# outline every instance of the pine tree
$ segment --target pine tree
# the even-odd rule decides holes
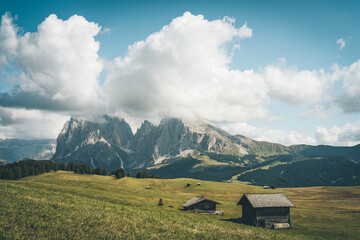
[[[35,170],[33,166],[32,165],[29,167],[28,174],[30,176],[36,175],[35,174]]]
[[[45,173],[46,171],[45,164],[41,164],[40,169],[40,173]]]
[[[60,163],[59,166],[59,170],[64,170],[62,171],[66,170],[66,166],[65,163]]]
[[[14,178],[13,172],[9,169],[7,169],[6,173],[6,177],[5,175],[6,179],[13,180]]]
[[[26,165],[23,165],[21,169],[21,172],[22,176],[20,177],[24,178],[22,177],[27,177],[29,175],[28,170]]]
[[[13,179],[14,179],[16,180],[21,178],[21,168],[19,167],[13,167],[12,170],[13,175]]]
[[[108,174],[109,176],[108,170],[106,168],[102,168],[101,171],[101,175],[107,176]]]

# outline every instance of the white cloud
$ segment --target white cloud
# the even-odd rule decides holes
[[[12,108],[6,108],[0,107],[0,138],[25,138],[29,139],[38,138],[43,138],[56,139],[58,135],[61,130],[63,125],[70,117],[65,114],[45,111],[37,110],[16,109]]]
[[[285,103],[295,105],[308,104],[316,102],[323,98],[328,88],[328,80],[323,70],[299,70],[293,66],[286,66],[286,62],[283,58],[279,64],[273,64],[266,66],[262,72],[264,78],[269,87],[269,93],[270,97]]]
[[[17,35],[18,28],[17,27],[13,25],[12,18],[10,14],[11,13],[7,13],[2,16],[1,20],[0,33],[0,53],[1,59],[0,63],[5,64],[7,64],[7,54],[15,54],[15,50],[17,46],[18,42]]]
[[[169,116],[186,117],[195,116],[216,121],[227,121],[231,119],[246,119],[266,116],[266,111],[263,105],[266,100],[266,88],[263,80],[260,75],[251,70],[247,71],[230,70],[228,64],[232,61],[227,47],[232,43],[238,43],[240,39],[251,37],[252,32],[245,23],[240,29],[234,26],[235,19],[226,18],[212,21],[207,20],[201,15],[195,16],[187,12],[182,16],[174,19],[169,25],[165,26],[158,32],[152,34],[144,41],[137,42],[130,46],[128,55],[123,58],[116,58],[114,67],[105,83],[105,95],[111,107],[121,110],[128,114],[146,118],[165,115]]]
[[[235,19],[227,18],[211,21],[206,20],[202,15],[195,16],[187,12],[182,16],[174,19],[170,24],[165,26],[158,32],[152,34],[144,41],[137,42],[130,46],[128,55],[123,58],[117,58],[114,62],[115,66],[108,76],[104,86],[104,92],[110,106],[117,110],[121,110],[128,114],[146,118],[163,115],[181,117],[188,117],[195,116],[215,121],[244,120],[252,118],[263,117],[267,114],[264,104],[267,100],[267,88],[261,76],[252,70],[245,71],[231,70],[228,65],[231,61],[230,45],[237,44],[240,39],[252,37],[252,30],[245,24],[239,28],[234,27]]]
[[[342,89],[337,94],[337,96],[334,101],[342,108],[345,113],[351,113],[360,112],[360,59],[354,63],[349,66],[342,67],[336,64],[333,66],[333,70],[332,79],[335,81],[340,81],[342,84]]]
[[[252,30],[246,23],[239,27],[235,27],[235,19],[227,17],[211,21],[207,20],[201,15],[195,16],[186,11],[183,16],[173,19],[171,23],[146,38],[129,46],[128,54],[122,58],[117,58],[109,64],[100,59],[98,55],[100,43],[93,38],[100,33],[108,33],[109,29],[102,29],[98,24],[87,21],[84,17],[75,15],[64,21],[52,14],[39,25],[36,32],[21,34],[13,19],[9,13],[3,15],[0,30],[0,64],[18,66],[22,73],[13,80],[18,84],[10,91],[0,93],[1,118],[0,123],[0,137],[9,136],[54,136],[49,126],[62,126],[56,119],[62,119],[74,114],[84,116],[90,114],[108,113],[108,105],[111,112],[131,120],[133,128],[140,123],[140,119],[148,119],[154,121],[164,116],[204,118],[216,122],[242,122],[251,119],[266,118],[270,121],[281,120],[279,116],[268,116],[267,103],[279,101],[286,104],[305,106],[308,110],[302,116],[314,115],[324,120],[333,112],[330,106],[335,103],[347,113],[360,112],[360,60],[345,68],[335,64],[330,72],[321,69],[301,70],[294,66],[288,66],[285,59],[280,59],[280,63],[270,64],[261,69],[242,71],[230,68],[234,51],[239,48],[242,39],[252,38]],[[234,133],[239,133],[260,140],[273,141],[286,144],[304,143],[315,144],[315,139],[295,131],[283,131],[253,127],[244,123],[240,123],[226,126]],[[335,142],[336,130],[319,128],[319,142]],[[108,73],[104,86],[99,86],[99,74],[103,70],[103,66],[107,67]],[[337,42],[342,50],[347,40],[341,38]],[[29,120],[26,124],[17,115]],[[51,123],[47,124],[42,119],[47,117]],[[39,131],[42,124],[47,131]],[[44,110],[55,111],[50,113]],[[39,124],[37,129],[35,122]]]
[[[345,124],[344,126],[333,126],[332,128],[328,129],[323,127],[319,127],[317,128],[316,137],[318,144],[322,144],[346,146],[352,146],[358,144],[360,144],[360,121],[357,121],[357,122]]]
[[[266,127],[255,127],[243,122],[236,123],[232,123],[224,126],[222,128],[227,131],[233,134],[239,134],[260,141],[265,141],[283,144],[285,145],[302,144],[316,144],[315,139],[310,136],[304,135],[296,131],[285,131],[270,129]]]
[[[271,116],[266,119],[271,122],[274,121],[278,121],[284,119],[284,116]]]
[[[343,38],[339,38],[341,39],[338,39],[336,43],[339,45],[339,50],[342,50],[345,46],[346,44]]]
[[[99,32],[101,28],[96,24],[92,22],[88,22],[84,17],[75,15],[66,20],[58,19],[56,15],[52,14],[47,18],[38,26],[37,31],[32,33],[28,32],[23,35],[18,35],[18,27],[14,24],[10,14],[8,13],[2,16],[0,32],[0,54],[2,58],[2,62],[14,62],[15,65],[20,68],[21,72],[17,80],[18,86],[12,91],[0,94],[0,105],[7,106],[57,110],[77,110],[87,108],[93,108],[99,104],[98,95],[99,90],[98,83],[98,78],[99,74],[102,70],[102,63],[98,56],[99,44],[94,38]],[[28,100],[33,98],[33,102]]]

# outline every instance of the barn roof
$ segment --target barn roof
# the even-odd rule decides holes
[[[273,193],[271,194],[244,194],[242,198],[240,200],[237,205],[242,205],[245,199],[249,201],[253,208],[274,207],[295,207],[295,206],[284,193]]]
[[[183,204],[181,205],[184,207],[188,207],[201,202],[206,200],[212,202],[214,202],[216,204],[221,204],[217,202],[209,199],[207,199],[203,196],[199,197],[195,197],[187,201]]]

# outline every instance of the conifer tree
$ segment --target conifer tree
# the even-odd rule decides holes
[[[13,167],[12,170],[13,175],[13,179],[14,179],[16,180],[21,178],[21,168],[19,167]]]

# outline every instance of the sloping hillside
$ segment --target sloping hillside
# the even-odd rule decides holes
[[[360,187],[322,187],[267,190],[259,187],[237,184],[202,181],[191,179],[142,179],[126,178],[117,180],[109,176],[81,175],[58,171],[16,181],[0,180],[0,239],[228,239],[355,239],[359,236],[360,214]],[[234,222],[241,216],[241,208],[235,205],[243,193],[285,192],[296,206],[291,212],[293,228],[289,230],[272,230],[252,227]],[[224,211],[224,215],[201,215],[189,212],[180,211],[181,204],[192,197],[203,195],[221,203],[217,209]],[[159,208],[157,204],[161,197],[165,206]],[[186,183],[191,183],[193,187],[185,187]],[[151,185],[150,191],[144,188]]]
[[[279,159],[279,164],[274,166],[270,166],[266,168],[259,168],[239,174],[238,180],[243,181],[250,182],[253,184],[262,186],[265,185],[270,185],[280,187],[297,187],[320,186],[353,186],[360,185],[360,164],[354,162],[343,156],[332,156],[308,158],[304,157],[300,160],[294,162],[293,155],[285,156],[285,158],[293,161],[280,161],[283,159]]]

